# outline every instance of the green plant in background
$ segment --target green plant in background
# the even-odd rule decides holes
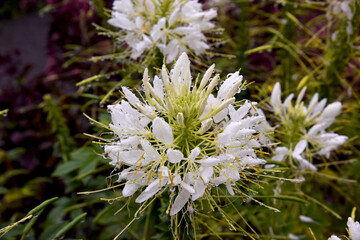
[[[44,101],[42,106],[47,114],[47,120],[51,126],[51,132],[56,134],[57,143],[60,149],[60,155],[65,162],[69,161],[69,155],[71,150],[74,149],[74,141],[71,137],[69,128],[67,127],[67,123],[65,118],[63,114],[59,108],[58,104],[55,103],[50,94],[48,94],[43,97]]]
[[[25,221],[30,220],[23,228],[20,240],[29,239],[35,239],[33,234],[31,230],[34,225],[37,221],[40,215],[44,210],[47,205],[49,205],[58,199],[58,197],[56,197],[45,201],[33,209],[29,211],[27,215],[23,218],[15,223],[0,229],[0,239],[11,230],[11,229]],[[65,234],[67,232],[73,228],[78,224],[85,219],[87,213],[83,213],[75,218],[70,222],[64,222],[60,224],[57,224],[49,228],[51,231],[44,231],[40,238],[38,238],[42,240],[49,239],[55,240],[56,239],[62,238]],[[10,239],[15,239],[10,236],[9,240]]]

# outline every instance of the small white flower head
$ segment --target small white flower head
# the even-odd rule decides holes
[[[260,148],[269,141],[264,135],[267,129],[264,116],[261,110],[256,108],[254,103],[247,101],[236,102],[234,96],[244,88],[245,84],[239,72],[233,73],[222,83],[216,96],[211,93],[219,81],[219,75],[212,77],[214,65],[209,68],[201,79],[192,80],[188,56],[184,53],[178,59],[173,69],[169,73],[164,65],[161,72],[161,77],[155,76],[152,84],[145,69],[143,80],[145,91],[145,98],[142,102],[128,89],[123,86],[123,92],[127,100],[123,100],[119,103],[108,106],[112,119],[110,126],[116,137],[111,144],[105,145],[105,152],[111,160],[111,164],[119,171],[119,181],[125,182],[123,197],[129,197],[139,192],[135,202],[140,203],[153,198],[158,194],[169,191],[170,199],[169,214],[173,215],[183,210],[196,208],[196,199],[205,197],[210,198],[211,188],[221,185],[232,195],[239,191],[240,181],[247,180],[246,173],[256,170],[256,166],[266,164],[265,160],[257,157],[257,152],[263,153]]]
[[[307,223],[315,223],[315,221],[311,218],[307,216],[301,215],[299,217],[302,222]]]
[[[360,240],[360,223],[356,221],[356,223],[353,218],[349,217],[348,219],[347,226],[348,226],[351,239],[352,240]]]
[[[204,33],[211,30],[216,26],[210,21],[217,16],[216,10],[212,9],[204,11],[201,4],[196,0],[115,0],[113,4],[112,17],[108,22],[114,26],[120,28],[120,41],[125,41],[131,49],[131,58],[136,59],[145,52],[158,48],[166,58],[166,63],[171,63],[183,52],[188,52],[196,55],[200,55],[210,48]]]
[[[340,20],[341,21],[346,21],[346,32],[349,36],[353,34],[353,29],[352,20],[354,16],[354,7],[355,9],[354,2],[356,1],[348,0],[328,0],[329,6],[328,4],[329,11],[327,11],[327,17],[329,21],[334,23],[336,18]],[[338,34],[337,35],[337,31],[333,33],[332,40],[334,41],[338,40],[336,38]]]
[[[360,223],[356,221],[356,223],[352,217],[349,217],[347,223],[348,231],[349,235],[349,239],[352,240],[360,240]],[[327,240],[342,240],[335,235],[333,235]]]
[[[281,100],[281,88],[279,83],[276,83],[271,95],[270,104],[275,116],[275,120],[277,127],[275,130],[275,138],[283,145],[276,148],[272,160],[279,161],[286,159],[290,160],[291,165],[295,164],[301,169],[309,169],[313,171],[317,170],[315,166],[311,163],[311,159],[317,156],[322,156],[329,158],[332,150],[336,149],[346,141],[348,137],[325,131],[334,122],[336,117],[341,113],[341,102],[335,102],[326,106],[327,99],[319,100],[318,92],[313,96],[308,106],[302,101],[305,94],[306,88],[302,89],[297,98],[295,104],[291,103],[295,94],[290,94],[283,103]]]

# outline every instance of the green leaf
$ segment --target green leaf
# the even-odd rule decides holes
[[[57,232],[53,239],[53,240],[61,237],[64,235],[65,235],[65,233],[71,229],[86,217],[87,213],[84,213],[82,214],[74,219],[74,220],[69,223]]]
[[[27,215],[27,216],[29,215],[33,215],[37,213],[41,210],[45,208],[45,207],[58,199],[58,197],[53,197],[55,198],[52,198],[43,202],[39,205],[30,211],[29,212]]]
[[[58,166],[52,175],[53,176],[62,176],[68,173],[73,171],[73,170],[77,169],[81,166],[82,162],[74,161],[69,161],[59,165]]]

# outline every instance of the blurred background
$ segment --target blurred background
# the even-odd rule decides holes
[[[129,209],[114,215],[125,203],[127,199],[112,200],[121,194],[116,191],[105,191],[94,194],[82,195],[76,193],[106,188],[111,181],[112,168],[103,157],[103,148],[83,133],[94,134],[105,131],[99,126],[91,122],[83,113],[105,124],[109,124],[110,118],[106,110],[106,104],[116,100],[121,96],[116,91],[123,85],[133,86],[140,81],[144,66],[127,64],[139,68],[131,77],[135,82],[130,82],[125,71],[118,71],[125,64],[120,61],[90,61],[91,57],[111,53],[115,50],[112,38],[99,35],[95,25],[111,28],[107,22],[112,4],[112,0],[0,0],[0,111],[8,109],[0,117],[0,229],[22,219],[29,211],[47,199],[59,197],[40,212],[30,227],[26,222],[15,225],[2,239],[14,239],[53,239],[58,232],[69,226],[63,235],[67,239],[112,239],[127,225],[138,205],[131,203]],[[306,85],[309,100],[316,91],[323,97],[327,97],[329,103],[337,100],[343,102],[343,113],[334,127],[338,133],[349,137],[349,141],[337,155],[336,160],[344,163],[307,176],[307,182],[299,186],[289,183],[283,183],[283,193],[297,191],[304,201],[263,200],[266,204],[282,208],[282,213],[275,213],[254,203],[237,202],[240,213],[260,235],[260,239],[294,239],[291,234],[296,234],[301,239],[311,239],[311,228],[318,240],[326,239],[333,234],[346,234],[346,221],[354,206],[360,212],[359,162],[360,102],[360,41],[359,32],[360,16],[359,3],[352,0],[354,16],[349,20],[344,12],[334,12],[334,6],[343,1],[307,1],[303,0],[285,1],[240,0],[228,1],[203,0],[204,8],[216,7],[218,11],[217,25],[221,28],[223,42],[216,45],[215,56],[203,58],[203,66],[215,62],[223,77],[239,69],[248,81],[256,81],[249,88],[245,97],[265,105],[275,82],[280,81],[286,94],[297,91]],[[165,211],[168,204],[159,200],[119,238],[128,239],[168,239],[172,237]],[[78,86],[76,84],[95,75],[117,71],[112,76]],[[203,226],[198,229],[199,239],[218,239],[210,229]],[[205,218],[209,226],[221,232],[229,232],[226,223],[218,223]],[[222,239],[248,239],[248,237],[231,232]],[[272,181],[263,191],[264,196],[274,194],[271,184],[282,184]],[[299,215],[310,216],[315,222],[301,222]],[[78,221],[72,221],[84,213],[88,213]],[[348,28],[349,21],[352,25],[351,35]],[[110,91],[114,92],[103,101]],[[199,65],[198,70],[207,69]],[[243,228],[250,230],[246,223]]]

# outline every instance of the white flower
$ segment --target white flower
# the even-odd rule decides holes
[[[329,0],[329,11],[327,12],[327,16],[328,20],[331,22],[335,21],[331,18],[332,16],[330,15],[341,16],[338,18],[343,19],[346,15],[347,21],[347,25],[346,30],[348,35],[354,34],[353,33],[353,31],[352,20],[354,16],[354,12],[353,12],[352,8],[356,7],[352,4],[354,2],[351,0]],[[333,40],[334,42],[336,39],[336,35]]]
[[[312,98],[307,108],[302,100],[305,94],[306,88],[303,88],[299,94],[294,106],[291,101],[295,94],[289,95],[284,102],[281,102],[281,88],[279,83],[276,83],[272,92],[270,102],[271,106],[276,118],[278,126],[275,131],[277,138],[283,145],[276,148],[272,160],[279,161],[283,160],[288,156],[297,162],[299,168],[304,169],[309,169],[316,172],[316,167],[310,161],[314,155],[329,157],[332,150],[336,149],[346,141],[348,137],[325,131],[334,122],[336,117],[341,113],[341,103],[337,101],[326,106],[327,99],[320,100],[317,92]]]
[[[309,223],[314,223],[315,221],[311,218],[307,216],[301,215],[299,217],[302,222]]]
[[[360,226],[359,222],[356,221],[356,223],[350,216],[348,219],[347,226],[348,226],[351,239],[352,240],[360,240]]]
[[[110,164],[114,165],[119,171],[119,181],[126,181],[122,196],[129,197],[140,191],[135,201],[141,203],[152,198],[168,189],[172,189],[170,215],[176,214],[187,205],[192,208],[195,200],[206,196],[206,190],[211,191],[211,187],[224,184],[228,192],[233,196],[238,188],[236,181],[247,180],[245,173],[266,162],[262,159],[257,157],[256,151],[269,141],[264,135],[269,127],[261,110],[255,107],[256,103],[246,102],[233,104],[235,100],[234,95],[243,89],[242,76],[237,72],[228,77],[220,87],[219,92],[215,98],[211,93],[216,86],[220,76],[211,77],[214,65],[208,69],[200,82],[192,83],[189,57],[184,53],[179,58],[169,74],[165,66],[162,67],[161,78],[156,76],[152,84],[150,83],[147,69],[144,73],[145,100],[141,101],[127,88],[122,89],[127,100],[123,100],[119,103],[108,106],[112,119],[110,126],[116,136],[113,143],[105,146],[105,152],[111,160]]]
[[[360,223],[356,221],[356,223],[352,217],[349,217],[347,222],[348,230],[350,237],[349,239],[354,240],[360,240]],[[332,235],[328,240],[341,240],[336,235]]]
[[[213,29],[215,25],[210,21],[217,16],[217,12],[213,9],[203,11],[201,3],[196,0],[123,0],[115,0],[113,4],[112,17],[108,22],[112,25],[121,29],[120,40],[125,40],[132,52],[131,57],[135,59],[142,55],[146,51],[156,46],[166,57],[167,64],[171,62],[183,52],[192,52],[197,55],[204,53],[209,48],[204,32]]]

